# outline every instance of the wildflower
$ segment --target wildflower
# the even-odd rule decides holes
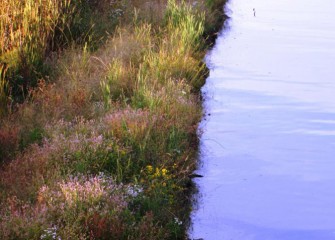
[[[151,173],[153,171],[153,167],[150,165],[149,164],[146,168],[149,173]]]
[[[184,223],[176,217],[175,216],[174,220],[177,225],[181,225]]]
[[[142,191],[143,193],[143,189],[142,187],[138,185],[133,185],[135,186],[128,186],[127,191],[128,194],[132,197],[137,197]]]
[[[42,234],[40,238],[41,240],[46,239],[60,240],[62,239],[58,236],[57,235],[57,227],[56,226],[49,228],[45,229],[43,234]]]
[[[163,177],[167,175],[168,171],[168,170],[164,168],[161,170],[162,174]]]
[[[159,168],[156,168],[154,176],[156,177],[160,177],[161,176],[161,172],[160,172]]]
[[[94,137],[91,139],[92,143],[101,144],[102,144],[103,140],[103,136],[101,135],[97,135],[99,136]]]
[[[80,175],[75,177],[71,176],[68,180],[64,180],[58,183],[57,189],[53,190],[45,186],[42,187],[39,192],[39,202],[45,203],[52,208],[62,209],[75,207],[79,203],[89,208],[96,207],[100,210],[105,209],[112,209],[119,212],[127,206],[125,191],[126,190],[122,185],[118,185],[109,177],[104,175],[103,173],[100,173],[95,176],[84,176]],[[141,188],[137,187],[132,190],[132,194],[128,193],[128,195],[137,195],[141,190]]]

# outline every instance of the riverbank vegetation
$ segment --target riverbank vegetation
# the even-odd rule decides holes
[[[98,1],[70,0],[21,1],[7,0],[0,8],[0,103],[1,107],[0,144],[0,239],[185,239],[190,209],[190,175],[196,167],[197,126],[202,114],[199,92],[207,73],[206,65],[202,62],[207,44],[206,39],[215,33],[222,19],[223,0],[190,1],[160,0],[143,1],[119,0]]]

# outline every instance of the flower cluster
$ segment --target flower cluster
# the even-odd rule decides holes
[[[61,240],[61,237],[57,235],[57,228],[55,225],[54,227],[48,228],[44,230],[42,236],[41,234],[40,240]]]
[[[152,165],[147,165],[145,171],[143,172],[144,174],[142,181],[148,184],[149,189],[165,188],[170,187],[168,188],[172,188],[176,185],[174,184],[173,183],[173,176],[167,168],[163,167],[164,168],[160,168],[156,167],[155,169]]]
[[[54,190],[47,186],[43,186],[39,191],[38,200],[41,203],[46,203],[51,208],[61,210],[65,210],[69,208],[77,208],[78,206],[82,206],[93,212],[97,210],[101,211],[105,210],[108,211],[112,210],[117,212],[121,211],[127,207],[127,194],[122,185],[118,185],[110,178],[101,173],[97,176],[88,177],[82,176],[70,177],[68,180],[60,182]]]
[[[165,168],[161,168],[161,169],[156,167],[155,169],[150,165],[149,164],[146,168],[147,174],[148,172],[149,179],[153,179],[158,178],[167,179],[165,180],[171,179],[172,176],[170,175],[169,171]]]

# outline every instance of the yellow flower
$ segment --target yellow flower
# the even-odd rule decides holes
[[[166,175],[168,172],[168,170],[164,168],[160,171],[162,172],[162,176],[166,176]]]
[[[153,171],[153,167],[150,165],[149,164],[146,168],[149,173],[151,173]]]
[[[161,174],[159,169],[157,167],[154,175],[157,177],[159,177]]]

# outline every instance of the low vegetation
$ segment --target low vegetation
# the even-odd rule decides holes
[[[21,1],[7,0],[0,8],[0,102],[1,106],[0,149],[0,239],[185,239],[191,207],[190,200],[190,175],[196,167],[197,125],[202,115],[199,91],[207,74],[206,66],[202,61],[207,46],[206,39],[214,34],[223,18],[222,12],[223,0],[190,1],[162,0],[140,1],[131,0],[103,1],[65,0]]]

